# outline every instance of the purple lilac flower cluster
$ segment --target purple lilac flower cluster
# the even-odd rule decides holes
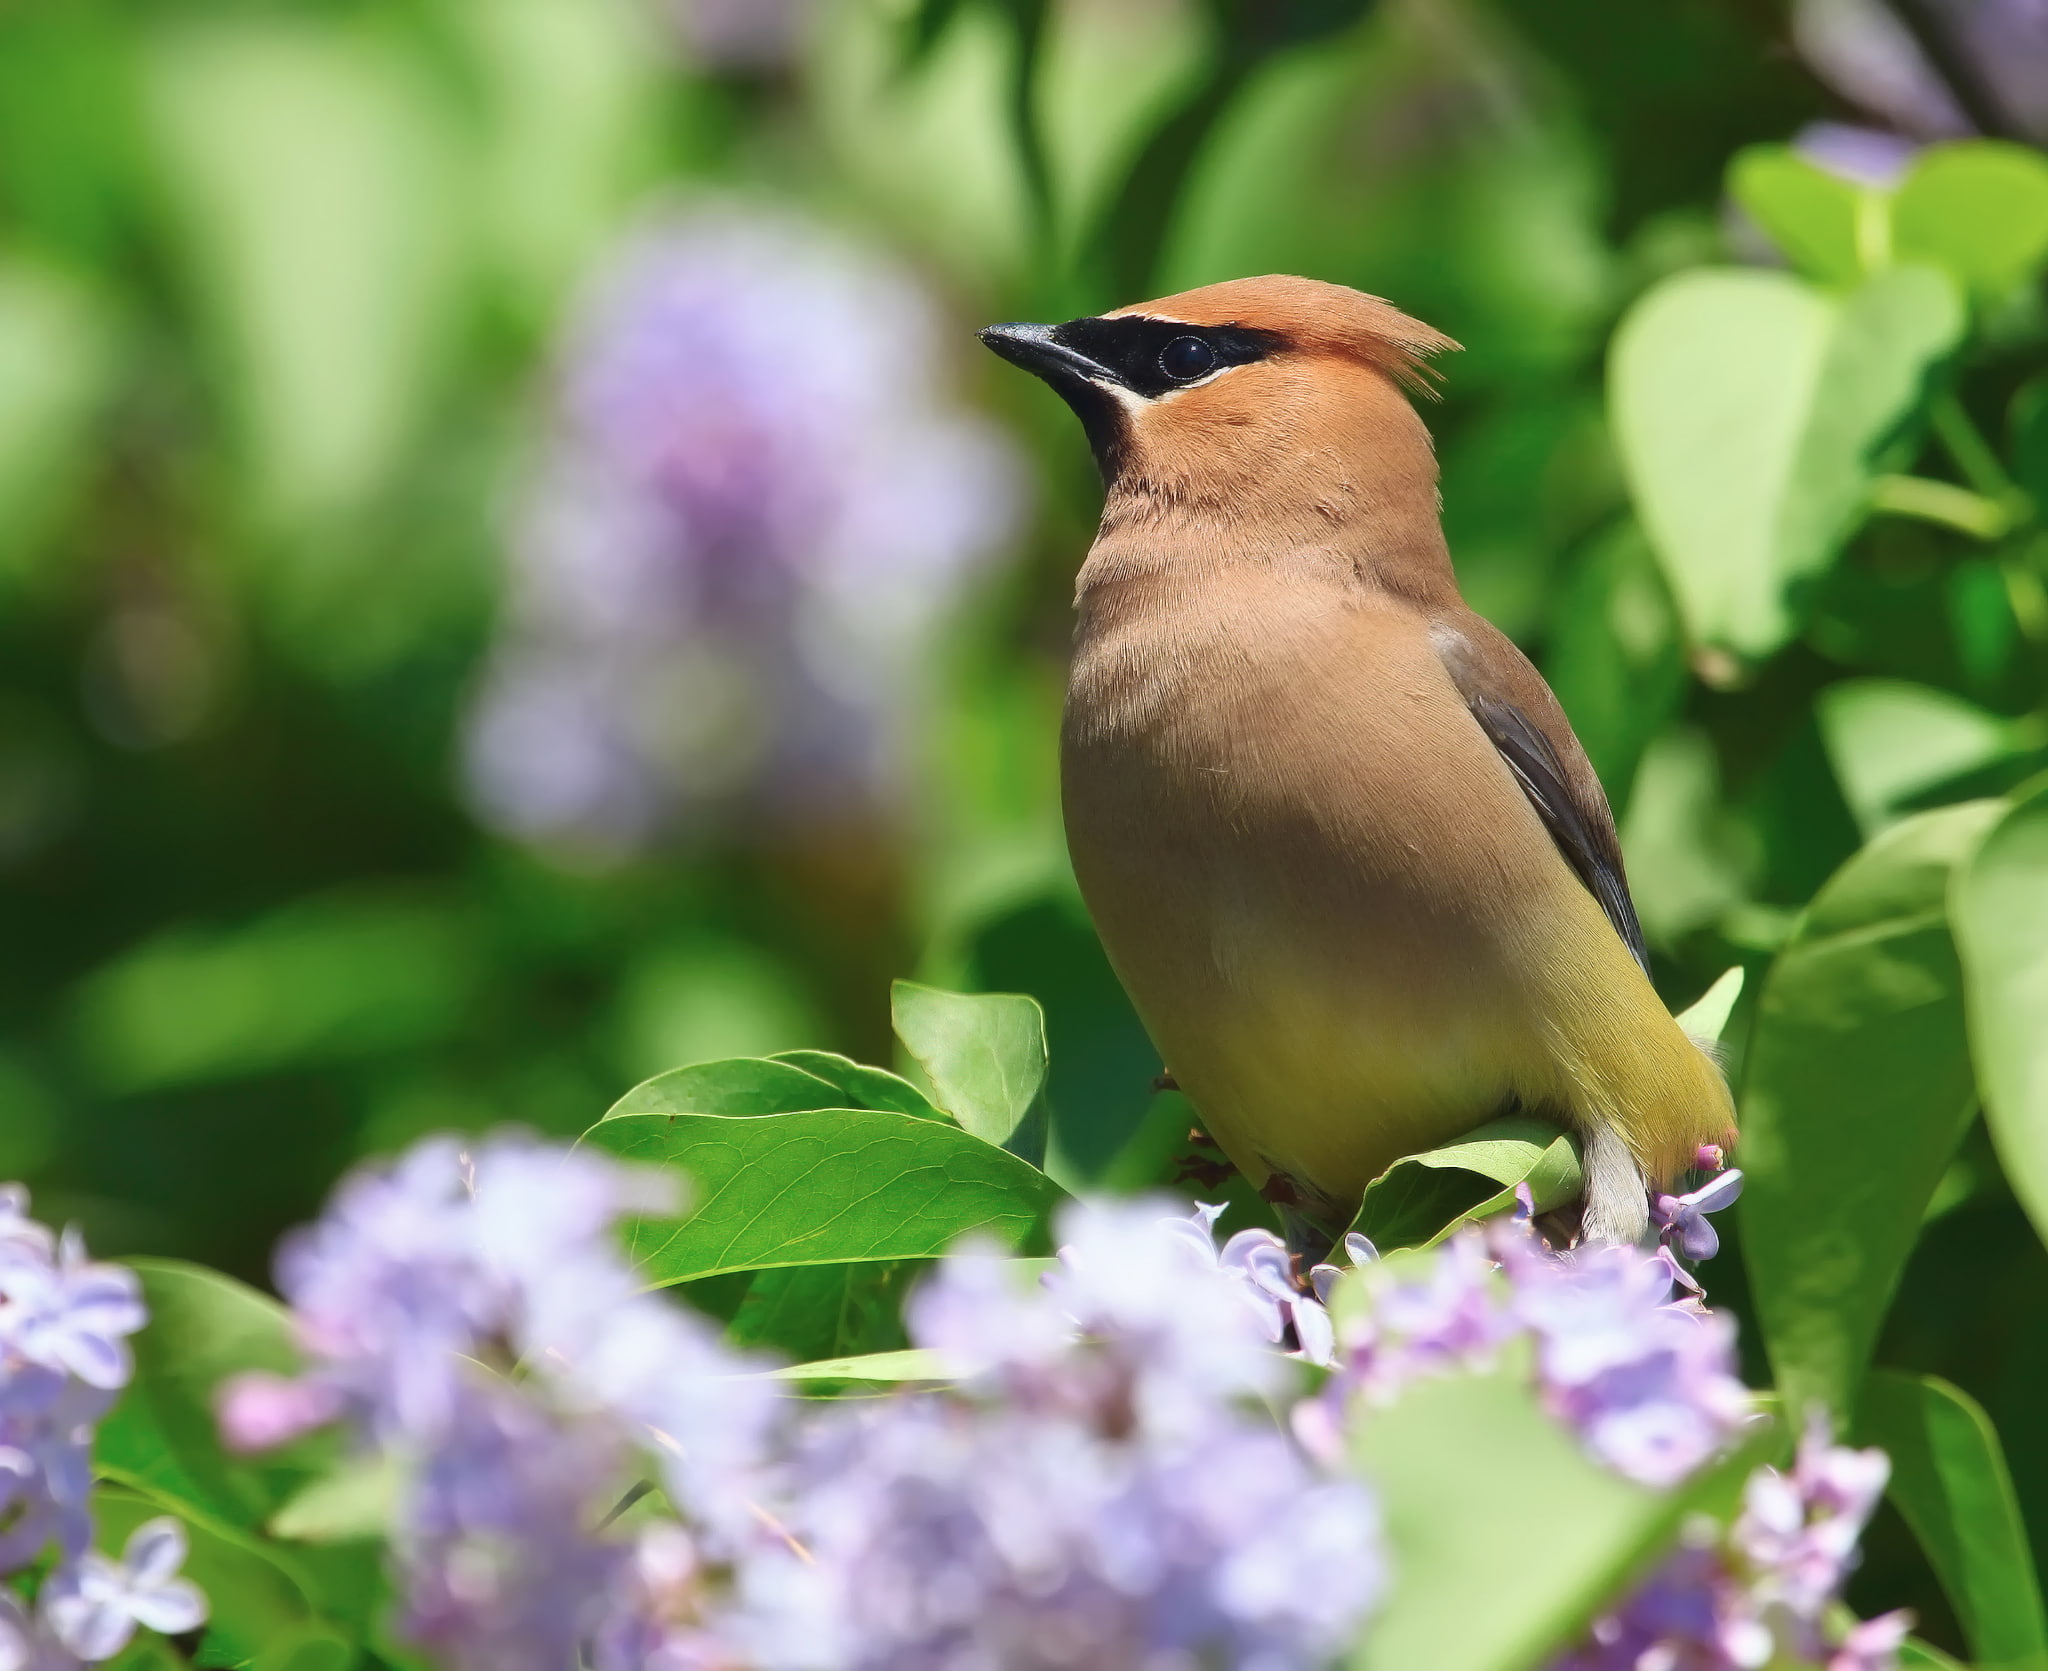
[[[616,855],[735,807],[768,817],[890,805],[907,770],[928,644],[965,585],[1001,551],[1018,526],[1020,470],[998,433],[945,398],[937,311],[917,282],[870,252],[792,213],[733,203],[700,207],[648,227],[601,276],[567,344],[546,446],[513,531],[508,622],[470,716],[466,755],[473,800],[487,819],[514,836]]]
[[[300,1379],[246,1376],[227,1387],[220,1408],[225,1437],[242,1448],[262,1449],[338,1417],[400,1469],[403,1485],[392,1543],[406,1598],[405,1631],[458,1671],[560,1671],[592,1643],[595,1671],[705,1664],[697,1602],[699,1569],[731,1556],[748,1538],[746,1483],[773,1414],[772,1392],[694,1316],[640,1292],[609,1234],[622,1212],[674,1208],[669,1181],[592,1156],[505,1137],[467,1154],[451,1140],[423,1143],[390,1170],[360,1173],[343,1185],[325,1218],[284,1245],[277,1272],[310,1366]],[[608,1523],[614,1509],[651,1471],[691,1527],[667,1519],[632,1533]]]
[[[1547,1405],[1605,1466],[1650,1485],[1672,1486],[1723,1449],[1753,1411],[1733,1373],[1731,1329],[1684,1292],[1669,1248],[1550,1251],[1519,1217],[1386,1262],[1350,1237],[1351,1272],[1323,1265],[1303,1293],[1284,1244],[1259,1230],[1214,1243],[1215,1207],[1177,1218],[1155,1204],[1077,1204],[1060,1221],[1060,1261],[1047,1275],[990,1251],[956,1252],[910,1302],[911,1338],[945,1363],[954,1384],[868,1400],[798,1402],[687,1315],[636,1289],[609,1236],[624,1211],[674,1211],[661,1178],[507,1137],[469,1154],[440,1142],[344,1185],[326,1219],[287,1245],[279,1268],[311,1365],[296,1381],[254,1376],[229,1387],[222,1414],[230,1438],[266,1445],[338,1416],[400,1469],[405,1484],[392,1541],[412,1637],[452,1668],[618,1671],[1045,1671],[1078,1666],[1306,1671],[1331,1663],[1367,1622],[1388,1573],[1371,1493],[1343,1470],[1342,1429],[1424,1377],[1481,1369],[1520,1342]],[[1831,1643],[1823,1629],[1884,1476],[1883,1460],[1809,1439],[1790,1475],[1760,1470],[1734,1527],[1698,1531],[1554,1671],[1729,1671],[1789,1654],[1836,1671],[1890,1671],[1904,1620],[1878,1619]],[[1698,1250],[1705,1219],[1740,1186],[1727,1175],[1657,1205],[1667,1242]],[[651,1474],[665,1508],[618,1517],[617,1504]]]
[[[1542,1245],[1521,1214],[1487,1231],[1463,1231],[1430,1257],[1366,1264],[1352,1280],[1365,1287],[1360,1302],[1336,1304],[1334,1373],[1317,1399],[1297,1410],[1297,1428],[1321,1451],[1335,1448],[1355,1406],[1387,1403],[1420,1377],[1490,1367],[1511,1340],[1531,1342],[1540,1393],[1548,1410],[1580,1434],[1591,1456],[1629,1478],[1662,1488],[1679,1482],[1720,1451],[1753,1412],[1752,1400],[1734,1373],[1732,1324],[1686,1297],[1673,1302],[1682,1269],[1664,1248],[1650,1255],[1633,1248],[1598,1245],[1559,1255]],[[1338,1273],[1324,1266],[1318,1284],[1334,1300]],[[1697,1235],[1674,1197],[1666,1218]]]
[[[890,1401],[818,1426],[798,1444],[787,1474],[793,1529],[805,1553],[756,1570],[775,1626],[764,1661],[779,1666],[917,1671],[1030,1670],[1106,1665],[1164,1671],[1199,1665],[1302,1671],[1328,1664],[1358,1632],[1385,1581],[1376,1511],[1364,1486],[1318,1466],[1252,1401],[1284,1393],[1299,1370],[1272,1349],[1279,1325],[1257,1261],[1280,1247],[1261,1232],[1243,1233],[1220,1260],[1207,1231],[1214,1208],[1190,1221],[1144,1204],[1077,1206],[1063,1218],[1060,1269],[1041,1285],[1020,1281],[1016,1263],[989,1254],[956,1255],[913,1302],[912,1335],[966,1372],[956,1393]]]
[[[1856,1559],[1858,1539],[1884,1488],[1890,1466],[1883,1453],[1834,1446],[1823,1423],[1808,1431],[1790,1473],[1763,1467],[1748,1481],[1742,1512],[1725,1533],[1709,1520],[1688,1528],[1679,1548],[1618,1610],[1597,1620],[1585,1645],[1554,1664],[1555,1671],[1731,1671],[1795,1662],[1836,1671],[1892,1671],[1910,1622],[1906,1613],[1887,1614],[1855,1625],[1831,1642],[1826,1620]]]
[[[90,1495],[93,1431],[133,1372],[127,1340],[146,1320],[136,1277],[121,1267],[91,1262],[73,1230],[58,1237],[28,1216],[29,1196],[19,1185],[0,1185],[0,1671],[62,1671],[111,1659],[128,1644],[138,1625],[170,1634],[196,1629],[208,1613],[197,1587],[178,1576],[187,1544],[176,1520],[158,1519],[136,1528],[118,1562],[94,1550]],[[30,1607],[5,1580],[46,1560],[51,1561]]]

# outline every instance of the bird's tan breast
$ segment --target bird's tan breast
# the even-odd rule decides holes
[[[1541,1052],[1516,974],[1531,953],[1523,913],[1500,902],[1540,900],[1575,882],[1435,656],[1424,617],[1379,594],[1287,583],[1252,569],[1180,592],[1083,613],[1063,733],[1063,794],[1072,861],[1109,953],[1168,1063],[1240,1166],[1305,1173],[1335,1192],[1354,1191],[1394,1157],[1485,1120]]]

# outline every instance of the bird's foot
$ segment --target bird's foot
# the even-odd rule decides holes
[[[1220,1189],[1239,1170],[1222,1152],[1216,1141],[1200,1128],[1191,1128],[1186,1139],[1198,1149],[1215,1150],[1213,1155],[1192,1153],[1176,1157],[1173,1183],[1194,1183],[1206,1190]]]

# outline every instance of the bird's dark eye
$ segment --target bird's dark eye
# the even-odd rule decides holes
[[[1217,363],[1217,353],[1205,340],[1192,336],[1180,336],[1167,343],[1160,354],[1159,364],[1164,374],[1177,381],[1189,381],[1207,374]]]

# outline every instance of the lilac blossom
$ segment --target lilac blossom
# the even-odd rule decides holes
[[[1798,0],[1791,17],[1796,48],[1822,79],[1863,109],[1923,141],[1962,137],[1977,131],[1950,89],[1888,0]],[[1933,0],[1929,13],[2019,137],[2048,139],[2048,0]]]
[[[1210,1663],[1268,1671],[1322,1666],[1352,1638],[1383,1586],[1377,1517],[1365,1488],[1316,1466],[1252,1401],[1295,1373],[1273,1348],[1272,1296],[1246,1241],[1226,1264],[1208,1236],[1213,1209],[1176,1222],[1148,1204],[1071,1207],[1062,1221],[1061,1268],[1038,1287],[1020,1283],[1015,1265],[982,1253],[954,1255],[911,1306],[912,1338],[971,1371],[958,1390],[844,1408],[811,1428],[792,1459],[785,1490],[792,1542],[787,1553],[751,1565],[755,1654],[773,1666],[919,1671],[1114,1665],[1150,1671]]]
[[[1369,1266],[1351,1279],[1363,1285],[1362,1303],[1336,1306],[1335,1374],[1316,1402],[1296,1411],[1297,1429],[1320,1448],[1335,1446],[1352,1406],[1388,1403],[1419,1378],[1490,1368],[1510,1341],[1533,1345],[1539,1391],[1546,1408],[1578,1433],[1594,1459],[1645,1485],[1673,1485],[1720,1451],[1752,1413],[1751,1400],[1734,1373],[1733,1330],[1725,1319],[1673,1299],[1675,1265],[1666,1257],[1605,1245],[1555,1254],[1533,1236],[1525,1213],[1482,1230],[1465,1230],[1429,1255]]]
[[[643,231],[599,279],[565,346],[548,436],[513,534],[508,621],[470,716],[466,757],[473,797],[484,817],[515,836],[617,855],[728,812],[805,816],[891,804],[907,773],[928,646],[964,588],[1008,542],[1017,524],[1018,471],[1009,447],[944,395],[937,312],[916,281],[865,249],[788,211],[726,202],[673,216]]]
[[[206,1617],[206,1603],[196,1587],[176,1575],[185,1555],[185,1532],[175,1519],[156,1519],[136,1529],[120,1562],[94,1551],[90,1500],[93,1433],[134,1371],[127,1339],[147,1321],[136,1277],[122,1267],[92,1262],[75,1230],[56,1236],[29,1217],[29,1198],[20,1185],[0,1185],[0,1579],[49,1560],[33,1609],[0,1583],[0,1671],[68,1671],[109,1659],[127,1645],[138,1624],[171,1633],[195,1629]]]
[[[1909,1622],[1900,1612],[1863,1622],[1834,1639],[1828,1618],[1855,1563],[1858,1539],[1884,1488],[1889,1464],[1879,1451],[1857,1451],[1833,1445],[1823,1422],[1808,1429],[1790,1473],[1762,1467],[1748,1481],[1741,1513],[1725,1533],[1706,1520],[1688,1527],[1680,1546],[1618,1609],[1596,1621],[1586,1642],[1554,1663],[1552,1671],[1639,1671],[1650,1665],[1681,1671],[1742,1671],[1786,1662],[1824,1667],[1829,1671],[1892,1671]]]
[[[1721,1171],[1698,1188],[1677,1196],[1660,1193],[1652,1198],[1652,1221],[1658,1230],[1661,1243],[1667,1248],[1675,1246],[1688,1260],[1703,1261],[1715,1257],[1719,1250],[1719,1235],[1706,1216],[1730,1206],[1741,1194],[1743,1175],[1737,1168]]]
[[[428,1139],[388,1168],[363,1170],[340,1186],[326,1215],[281,1248],[277,1275],[309,1365],[301,1377],[247,1376],[225,1388],[219,1406],[225,1438],[243,1448],[261,1448],[338,1417],[399,1472],[398,1505],[390,1537],[403,1595],[403,1632],[455,1671],[554,1671],[576,1664],[586,1644],[603,1644],[596,1671],[648,1671],[677,1661],[664,1644],[702,1629],[651,1598],[635,1535],[612,1524],[615,1509],[651,1475],[683,1518],[661,1523],[709,1564],[731,1555],[756,1525],[746,1493],[779,1399],[752,1362],[726,1350],[696,1317],[642,1290],[612,1238],[623,1213],[676,1210],[673,1180],[590,1153],[502,1135],[467,1151],[452,1140]]]

